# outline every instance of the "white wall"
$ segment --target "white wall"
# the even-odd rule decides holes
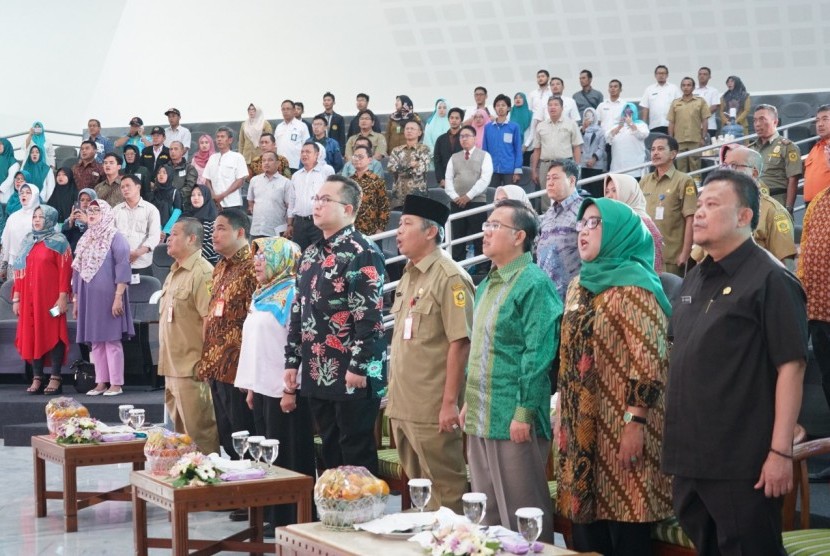
[[[353,114],[355,93],[362,91],[372,95],[371,107],[379,112],[390,112],[396,94],[410,94],[418,111],[426,111],[439,95],[462,107],[472,104],[472,87],[483,83],[491,95],[532,89],[536,70],[543,67],[566,80],[566,95],[577,90],[579,69],[591,68],[597,88],[604,92],[609,78],[620,78],[624,84],[623,97],[638,97],[651,78],[655,64],[667,64],[675,83],[704,64],[713,67],[713,84],[721,88],[727,74],[741,75],[750,92],[826,88],[830,59],[822,27],[830,20],[830,2],[763,0],[511,0],[507,1],[443,0],[307,0],[303,2],[235,0],[88,0],[4,0],[1,6],[4,48],[0,49],[3,77],[0,95],[0,136],[27,129],[36,118],[45,121],[47,128],[81,131],[89,117],[98,117],[105,127],[126,126],[131,116],[141,115],[147,124],[165,122],[163,113],[170,105],[180,108],[186,121],[243,120],[248,102],[262,103],[270,120],[278,119],[281,99],[303,100],[309,114],[318,112],[323,91],[330,90],[338,96],[337,111]]]

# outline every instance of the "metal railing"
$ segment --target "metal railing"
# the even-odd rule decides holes
[[[440,245],[451,255],[452,246],[466,243],[483,237],[483,232],[479,232],[459,238],[453,240],[451,222],[470,216],[495,209],[495,203],[490,203],[479,207],[451,214],[445,227],[445,241]],[[724,144],[731,144],[748,142],[757,138],[757,134],[753,133],[716,146],[708,145],[681,153],[677,157],[678,159],[701,154],[714,148],[719,150]],[[788,130],[794,127],[808,125],[815,121],[815,117],[810,118],[777,127],[777,131],[784,137],[788,137]],[[479,255],[457,262],[463,267],[473,266],[488,260],[485,256]],[[602,174],[583,179],[577,180],[577,186],[604,181],[610,171]],[[389,230],[370,237],[379,244],[381,240],[396,236],[397,230]],[[651,166],[650,161],[645,161],[641,164],[614,172],[623,174]],[[541,186],[540,190],[527,194],[529,199],[539,198],[546,194],[545,188]],[[701,175],[718,168],[714,166],[700,169],[688,173],[690,175]],[[406,261],[406,257],[402,255],[397,255],[386,260],[387,264]],[[395,281],[385,284],[384,293],[394,290],[399,281]],[[813,136],[793,143],[798,145],[816,140],[819,136]],[[794,211],[798,212],[805,209],[803,204],[795,207]],[[807,154],[801,154],[803,159]]]
[[[49,129],[44,129],[44,133],[62,136],[84,138],[83,134]],[[11,140],[20,137],[25,137],[29,135],[29,130],[19,132],[7,135],[2,137]],[[77,149],[79,145],[77,143],[73,144],[59,143],[50,140],[49,143],[54,147],[69,147]],[[19,145],[14,147],[14,151],[21,151],[25,150],[25,140]]]

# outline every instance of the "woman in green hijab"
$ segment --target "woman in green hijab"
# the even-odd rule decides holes
[[[627,205],[611,199],[585,199],[580,209],[577,224],[581,271],[568,287],[562,324],[559,379],[560,407],[557,511],[572,521],[575,551],[593,551],[608,555],[651,554],[651,524],[672,515],[669,479],[659,471],[664,413],[663,390],[667,379],[668,361],[667,325],[671,307],[653,267],[654,243],[641,218]]]

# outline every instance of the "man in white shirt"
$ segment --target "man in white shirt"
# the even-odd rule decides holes
[[[708,85],[711,75],[711,69],[705,66],[698,69],[698,86],[693,90],[693,95],[702,97],[707,103],[709,107],[711,115],[708,121],[708,132],[711,138],[717,136],[717,124],[716,113],[718,112],[720,104],[720,94],[717,89]]]
[[[538,88],[532,91],[527,94],[528,106],[532,116],[538,112],[543,113],[547,108],[547,100],[551,97],[552,93],[549,87],[550,76],[548,70],[541,69],[537,72],[536,77]],[[532,118],[530,126],[530,133],[529,133],[531,140],[535,133],[535,129],[538,121],[536,118]]]
[[[170,126],[165,128],[165,136],[164,145],[169,148],[174,140],[181,142],[184,147],[184,155],[186,159],[191,143],[191,132],[185,127],[180,125],[181,112],[176,108],[169,108],[165,113],[168,119]]]
[[[158,209],[152,204],[141,198],[141,184],[133,174],[122,175],[120,187],[125,201],[114,206],[112,212],[117,229],[125,236],[130,247],[130,261],[133,274],[151,275],[152,253],[155,247],[160,243],[161,233],[160,215]]]
[[[581,116],[578,111],[576,103],[572,97],[564,96],[564,81],[558,77],[551,77],[549,84],[551,94],[547,98],[556,97],[562,99],[563,109],[563,117],[572,121],[577,122],[581,121]],[[550,121],[550,116],[548,110],[547,103],[534,113],[533,119],[537,121]]]
[[[291,182],[277,172],[277,156],[275,152],[264,152],[262,156],[262,163],[263,173],[256,176],[251,180],[247,195],[248,211],[252,214],[251,233],[251,239],[277,236],[286,231],[286,218],[288,205],[286,195],[286,189]]]
[[[476,129],[468,125],[461,128],[459,138],[462,149],[451,156],[447,166],[445,177],[445,190],[452,202],[451,212],[456,213],[482,206],[487,203],[485,193],[493,176],[493,165],[491,155],[484,150],[476,149]],[[480,232],[482,224],[487,219],[487,212],[482,212],[452,222],[452,237],[455,239]],[[465,257],[466,244],[458,244],[453,247],[453,258],[458,262]],[[482,254],[482,242],[480,238],[473,242],[476,255]]]
[[[656,83],[649,85],[645,90],[640,103],[641,110],[640,118],[647,123],[651,132],[664,134],[668,135],[668,123],[667,114],[673,101],[682,96],[680,89],[675,85],[667,82],[669,71],[665,65],[658,65],[654,72]]]
[[[334,174],[330,166],[318,164],[318,158],[321,151],[318,143],[307,143],[301,147],[300,159],[302,166],[293,176],[287,187],[288,200],[286,237],[298,244],[302,250],[313,243],[322,238],[322,231],[313,224],[313,204],[312,197],[316,196],[328,176]]]
[[[290,100],[284,100],[281,105],[281,110],[284,121],[277,125],[274,135],[276,139],[277,153],[285,157],[288,161],[292,174],[300,168],[300,157],[301,149],[306,140],[310,137],[309,129],[303,122],[295,118],[295,103]]]
[[[242,154],[231,150],[233,139],[233,132],[230,128],[223,126],[217,130],[215,138],[217,150],[208,160],[203,175],[205,183],[211,192],[218,209],[242,206],[242,198],[239,191],[248,175],[247,165]]]
[[[617,79],[612,79],[609,83],[608,89],[609,95],[609,99],[601,102],[597,108],[598,119],[603,132],[607,133],[619,124],[625,104],[620,97],[622,89],[621,81]]]

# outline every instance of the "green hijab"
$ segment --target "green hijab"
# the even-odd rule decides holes
[[[653,268],[654,252],[653,239],[639,216],[628,206],[618,201],[604,198],[595,199],[589,198],[583,201],[578,214],[581,221],[588,206],[594,204],[599,211],[602,219],[602,237],[600,249],[596,258],[591,261],[582,261],[579,284],[596,295],[611,287],[636,286],[652,292],[666,315],[671,316],[671,305],[664,291],[659,277]]]

